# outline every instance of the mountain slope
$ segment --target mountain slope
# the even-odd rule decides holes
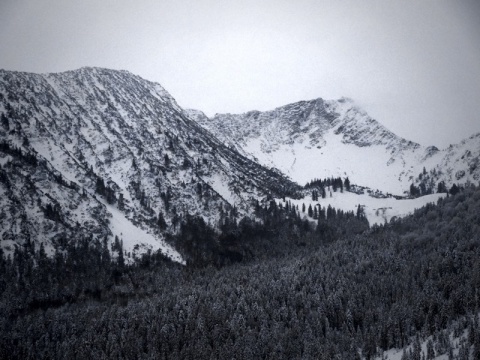
[[[296,185],[277,173],[262,167],[225,146],[217,139],[187,117],[171,96],[158,84],[147,81],[128,72],[94,68],[83,68],[75,71],[45,75],[0,71],[0,142],[4,145],[0,151],[0,161],[3,180],[0,184],[2,216],[0,220],[2,231],[2,247],[29,242],[53,244],[56,238],[68,239],[75,234],[84,234],[99,239],[117,235],[128,252],[162,248],[178,261],[180,257],[163,242],[165,232],[175,232],[180,221],[187,213],[201,216],[213,225],[232,208],[241,214],[248,212],[253,202],[270,194],[295,193]],[[38,165],[28,165],[25,159],[30,155]]]
[[[333,176],[349,177],[352,182],[400,195],[406,191],[425,166],[429,170],[436,168],[446,174],[466,169],[463,181],[480,179],[480,171],[476,166],[474,158],[478,158],[478,136],[460,146],[440,151],[434,147],[425,147],[397,136],[383,126],[354,104],[351,99],[329,100],[319,99],[298,102],[264,112],[253,111],[242,114],[218,114],[209,119],[200,111],[188,110],[189,116],[230,146],[266,166],[277,168],[302,185],[315,178],[323,178]],[[469,149],[471,153],[471,159],[458,158],[458,154]],[[451,184],[453,180],[452,176],[439,176],[436,181],[443,180]]]

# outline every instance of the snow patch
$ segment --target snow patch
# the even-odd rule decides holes
[[[174,261],[186,265],[185,261],[177,251],[163,240],[157,238],[143,229],[134,225],[122,212],[113,206],[105,203],[104,204],[107,208],[108,212],[112,215],[109,226],[114,236],[118,236],[119,240],[123,240],[123,247],[125,251],[133,253],[134,252],[138,255],[147,252],[149,249],[153,251],[160,250],[165,255]]]
[[[413,199],[404,199],[398,200],[394,198],[376,198],[366,194],[357,194],[349,192],[334,192],[326,189],[327,195],[325,199],[321,198],[317,201],[314,201],[308,196],[302,199],[296,199],[286,198],[285,200],[298,207],[301,212],[303,203],[308,210],[309,205],[313,206],[320,205],[323,209],[329,206],[345,211],[352,211],[356,212],[358,205],[362,207],[370,226],[383,224],[390,221],[394,217],[404,217],[413,213],[415,209],[419,209],[429,203],[435,203],[446,194],[436,194],[428,195]],[[283,199],[276,199],[277,203],[283,203]]]

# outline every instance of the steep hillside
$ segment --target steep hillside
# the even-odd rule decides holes
[[[418,184],[421,180],[417,178],[425,166],[427,172],[436,168],[436,173],[431,176],[436,181],[444,181],[450,185],[455,181],[467,182],[480,179],[480,171],[478,167],[480,142],[478,135],[460,144],[441,151],[432,146],[426,147],[399,137],[387,129],[354,104],[351,99],[329,100],[319,99],[298,102],[264,112],[253,111],[238,115],[226,114],[218,114],[211,118],[198,111],[189,110],[189,116],[208,129],[228,145],[266,166],[277,168],[299,183],[304,184],[313,179],[334,176],[349,177],[352,182],[398,195],[408,192],[411,182]]]
[[[181,220],[186,214],[199,215],[214,225],[224,214],[233,211],[238,214],[247,213],[254,202],[270,194],[295,193],[296,185],[277,173],[260,166],[230,149],[186,116],[170,95],[158,84],[150,82],[126,72],[94,68],[84,68],[74,71],[45,75],[0,71],[0,116],[1,212],[0,223],[2,246],[12,251],[14,244],[43,243],[50,246],[76,236],[91,236],[102,240],[106,235],[113,241],[114,234],[122,241],[126,252],[139,252],[161,248],[179,261],[181,256],[163,242],[164,233],[175,233]]]
[[[437,184],[442,181],[449,187],[456,183],[461,184],[465,184],[469,182],[477,184],[480,180],[480,133],[473,135],[457,144],[451,145],[447,148],[433,153],[425,158],[418,164],[416,168],[419,172],[414,179],[414,183],[426,183],[431,182]],[[427,173],[419,171],[421,166],[425,168]]]

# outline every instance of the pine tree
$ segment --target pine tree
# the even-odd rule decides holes
[[[323,208],[320,206],[319,205],[318,216],[319,221],[321,220],[325,220],[326,217],[325,208]]]
[[[105,185],[103,179],[101,177],[97,177],[96,184],[95,192],[99,194],[100,195],[104,196],[105,194]]]
[[[363,209],[361,205],[359,204],[358,203],[356,215],[357,219],[360,219],[362,217],[363,213]]]
[[[433,342],[430,338],[427,343],[427,360],[433,360],[435,357],[435,353],[434,349]]]
[[[444,181],[440,181],[437,186],[437,193],[448,193],[448,190],[447,189]]]
[[[452,195],[456,195],[460,190],[458,186],[454,183],[450,189],[449,192]]]
[[[114,189],[113,189],[108,186],[106,186],[105,189],[105,195],[106,199],[109,204],[114,204],[116,200],[115,192]]]
[[[420,183],[419,188],[419,192],[422,196],[423,195],[427,194],[427,191],[425,183],[421,182],[423,183]]]
[[[158,223],[158,227],[162,230],[165,230],[167,228],[167,224],[165,220],[162,212],[160,211],[159,211],[157,223]]]
[[[413,198],[414,197],[418,196],[420,192],[418,188],[412,183],[410,186],[410,194]]]
[[[123,244],[123,240],[120,240],[118,250],[118,256],[117,261],[118,265],[122,268],[125,264],[124,255]]]
[[[200,196],[198,197],[202,198],[202,185],[199,181],[196,186],[196,193]]]
[[[119,196],[117,204],[118,209],[122,211],[123,211],[125,206],[124,201],[123,193],[120,193]]]
[[[350,181],[348,177],[347,177],[344,182],[344,184],[346,191],[350,191]]]

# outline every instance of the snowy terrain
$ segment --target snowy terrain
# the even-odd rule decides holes
[[[169,94],[158,84],[150,82],[128,72],[96,68],[83,68],[75,71],[45,75],[0,71],[0,195],[0,225],[1,245],[10,255],[16,246],[43,243],[49,255],[68,239],[85,238],[100,241],[107,237],[112,243],[116,235],[123,243],[125,253],[138,255],[149,250],[160,250],[175,261],[183,262],[180,255],[164,241],[165,235],[178,233],[182,219],[188,214],[203,217],[207,223],[217,224],[224,210],[235,207],[240,215],[249,213],[254,202],[271,194],[295,193],[299,187],[277,172],[270,171],[230,149],[188,117]],[[160,227],[159,217],[165,220],[166,228]]]
[[[110,216],[109,221],[109,225],[113,236],[117,236],[121,242],[122,240],[123,248],[127,253],[131,253],[133,257],[146,252],[150,250],[154,252],[159,250],[174,261],[184,264],[186,264],[182,257],[173,247],[157,237],[138,226],[135,225],[117,208],[107,203],[104,203]]]
[[[286,196],[295,205],[315,205],[308,196],[300,200],[301,188],[308,181],[330,177],[349,177],[351,183],[381,190],[384,194],[405,195],[413,182],[427,195],[416,199],[399,200],[338,192],[319,200],[320,205],[351,211],[362,205],[370,224],[383,223],[396,216],[404,216],[428,202],[437,202],[436,186],[441,180],[448,184],[480,181],[480,133],[444,150],[423,146],[398,137],[356,106],[351,99],[328,101],[319,99],[291,104],[266,112],[252,111],[241,115],[219,114],[210,119],[199,111],[182,109],[162,86],[127,72],[96,68],[83,68],[75,71],[43,75],[0,70],[0,226],[1,246],[7,254],[12,254],[16,246],[39,246],[42,242],[50,255],[67,241],[80,238],[101,241],[106,238],[112,243],[116,236],[123,242],[125,253],[137,256],[150,250],[160,250],[175,261],[183,262],[180,254],[164,239],[179,232],[181,222],[189,215],[199,216],[214,227],[234,207],[238,216],[251,215],[253,205],[258,201],[265,203],[270,195],[279,199]]]
[[[383,352],[382,356],[378,356],[373,359],[378,360],[401,360],[404,353],[413,349],[413,344],[409,344],[411,345],[405,347],[405,349],[391,349]],[[466,340],[467,336],[467,331],[463,331],[459,336],[455,337],[453,333],[448,334],[448,338],[452,347],[452,353],[454,357],[459,356],[460,348]],[[420,342],[421,353],[426,359],[427,353],[427,344],[429,340],[434,341],[433,336],[429,336],[429,337]],[[435,351],[435,357],[431,360],[448,360],[449,358],[448,353],[439,354],[438,351]]]
[[[370,226],[376,224],[380,225],[390,221],[393,217],[403,217],[413,213],[414,210],[420,208],[428,203],[436,203],[444,194],[432,194],[413,199],[402,199],[398,200],[392,197],[384,198],[377,198],[373,197],[368,194],[358,194],[346,191],[342,193],[339,191],[335,192],[328,188],[326,198],[321,198],[317,201],[313,201],[311,196],[307,196],[302,199],[293,199],[286,197],[284,203],[283,199],[275,199],[278,204],[284,204],[287,200],[301,211],[303,203],[307,210],[309,206],[320,206],[325,209],[330,205],[331,207],[345,211],[353,211],[355,214],[359,205],[360,205],[369,222]],[[303,215],[308,218],[306,211]],[[310,220],[315,221],[311,217]]]
[[[480,178],[480,134],[474,135],[458,144],[443,150],[439,150],[433,146],[426,147],[396,136],[348,99],[326,101],[322,99],[294,103],[265,112],[252,111],[242,114],[217,114],[210,119],[197,110],[188,110],[188,115],[223,141],[243,154],[258,161],[265,166],[277,168],[295,181],[302,185],[314,179],[322,179],[328,177],[350,177],[350,182],[397,195],[405,195],[412,183],[418,185],[422,180],[418,178],[425,168],[430,178],[432,191],[441,180],[449,187],[454,183],[478,182]]]

